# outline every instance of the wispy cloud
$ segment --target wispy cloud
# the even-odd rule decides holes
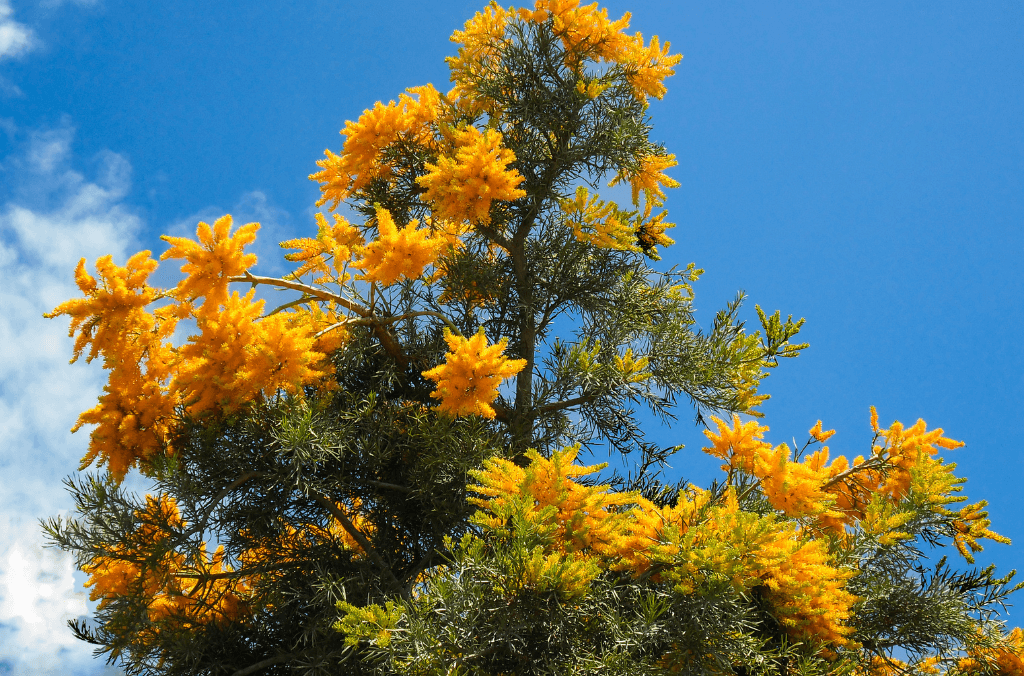
[[[0,0],[0,59],[17,57],[28,52],[40,43],[31,29],[13,19],[13,9],[10,4],[9,0]]]
[[[18,178],[13,197],[0,206],[0,320],[0,472],[5,478],[0,488],[0,674],[97,674],[103,665],[91,657],[91,647],[74,640],[64,621],[87,613],[87,601],[69,555],[44,547],[37,519],[68,511],[71,504],[59,481],[76,467],[87,442],[86,432],[73,436],[68,432],[79,412],[92,407],[103,383],[100,368],[68,364],[71,347],[65,322],[43,319],[42,314],[76,293],[72,272],[79,256],[92,260],[108,252],[121,261],[135,248],[141,220],[122,204],[129,188],[130,167],[124,157],[108,152],[96,158],[99,169],[90,179],[70,168],[72,129],[65,127],[28,133],[28,141],[15,157],[4,158],[4,175]]]

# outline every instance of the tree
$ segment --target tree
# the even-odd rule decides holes
[[[820,420],[799,449],[764,442],[759,387],[768,370],[806,346],[791,342],[803,323],[757,310],[761,328],[750,333],[739,318],[741,297],[718,313],[709,332],[697,330],[692,306],[697,267],[660,271],[649,266],[671,242],[664,207],[674,156],[652,140],[647,104],[680,59],[657,41],[626,33],[629,21],[572,0],[538,0],[534,9],[508,10],[492,4],[456,32],[450,93],[422,85],[346,124],[341,152],[327,152],[314,178],[323,192],[316,236],[282,242],[296,270],[282,279],[253,274],[256,224],[199,223],[196,239],[170,238],[162,259],[182,259],[182,281],[163,291],[146,283],[158,263],[143,251],[118,267],[109,256],[75,270],[82,297],[62,303],[50,316],[69,316],[76,357],[101,358],[110,378],[96,407],[82,414],[77,426],[94,425],[82,469],[100,467],[68,480],[78,515],[46,524],[53,543],[75,554],[99,605],[94,621],[71,628],[132,674],[381,673],[437,674],[730,673],[741,674],[1024,674],[1024,634],[1005,630],[996,612],[1014,588],[991,568],[961,570],[927,560],[922,545],[953,545],[969,563],[992,533],[984,502],[956,508],[963,482],[937,453],[961,445],[924,424],[880,426],[872,408],[873,437],[864,457],[831,459]],[[708,453],[723,460],[723,479],[706,489],[667,482],[662,471],[672,453],[644,437],[651,418],[671,423],[681,409],[707,427]],[[154,494],[139,499],[120,485],[130,470],[150,477]],[[605,450],[622,458],[625,474],[577,460]],[[607,180],[629,187],[629,204],[602,198],[596,191]],[[257,288],[287,291],[287,301],[269,311]]]

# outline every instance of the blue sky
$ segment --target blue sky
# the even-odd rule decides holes
[[[674,1],[608,4],[611,15],[633,11],[633,29],[660,36],[685,56],[664,100],[652,106],[655,134],[680,160],[668,206],[677,224],[664,266],[694,262],[708,271],[695,289],[703,325],[741,288],[763,308],[806,318],[807,353],[782,365],[764,384],[773,397],[765,408],[774,443],[801,437],[818,418],[838,430],[831,449],[853,456],[868,449],[868,405],[877,405],[883,422],[922,418],[968,444],[954,454],[971,500],[989,499],[996,530],[1021,543],[1014,547],[991,545],[979,560],[1024,569],[1024,532],[1018,495],[1024,472],[1020,394],[1024,381],[1024,265],[1024,5],[1018,2],[688,3]],[[70,271],[78,258],[162,248],[156,237],[226,213],[263,223],[260,269],[272,271],[273,242],[310,232],[317,187],[306,179],[326,146],[338,150],[341,126],[377,101],[428,81],[444,89],[450,33],[482,6],[475,3],[392,3],[377,9],[355,2],[251,3],[0,0],[0,308],[0,622],[0,673],[100,673],[84,647],[74,645],[58,619],[86,612],[68,559],[40,548],[34,520],[70,507],[58,480],[74,468],[86,440],[66,432],[102,385],[97,369],[65,364],[71,348],[56,322],[44,323],[38,315],[73,293]],[[675,469],[698,483],[710,479],[715,463],[701,456],[701,436],[686,422],[657,436],[666,443],[686,443]]]

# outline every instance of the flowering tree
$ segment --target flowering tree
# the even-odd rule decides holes
[[[766,442],[758,411],[766,371],[805,347],[791,342],[802,323],[757,311],[762,328],[750,333],[738,319],[739,300],[719,312],[709,332],[696,330],[692,303],[696,266],[657,272],[648,263],[672,243],[664,204],[675,157],[650,139],[648,105],[680,59],[657,41],[627,32],[629,22],[573,0],[538,0],[533,9],[486,8],[455,33],[449,93],[419,86],[345,124],[340,152],[327,151],[312,177],[322,190],[316,235],[282,242],[295,271],[281,279],[254,274],[256,223],[234,228],[230,216],[197,227],[196,239],[168,237],[163,259],[181,260],[182,279],[173,289],[153,289],[146,280],[159,264],[145,251],[118,267],[109,256],[75,271],[82,297],[64,302],[50,315],[70,317],[76,357],[100,358],[110,377],[97,406],[81,415],[78,426],[94,425],[79,477],[68,480],[79,513],[47,524],[52,541],[75,554],[99,605],[94,621],[71,628],[133,674],[577,674],[603,673],[1024,674],[1024,635],[1004,630],[995,611],[1013,589],[992,570],[928,566],[919,544],[953,545],[969,563],[992,533],[984,502],[956,508],[963,482],[938,454],[962,445],[924,424],[880,426],[872,409],[872,438],[863,457],[831,457],[820,420],[801,449]],[[664,483],[662,471],[672,451],[647,441],[637,408],[669,422],[680,408],[708,427],[706,452],[722,460],[723,478],[708,489]],[[626,475],[579,464],[580,455],[605,449],[623,455]],[[120,487],[130,470],[152,478],[153,494],[140,499]],[[630,189],[620,204],[597,193],[607,181]],[[256,290],[284,290],[287,302],[270,309]]]

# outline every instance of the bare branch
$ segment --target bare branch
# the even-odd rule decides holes
[[[541,414],[557,411],[581,404],[589,403],[597,399],[599,395],[585,395],[571,399],[546,405],[539,408],[538,411]]]
[[[244,275],[229,278],[229,282],[249,283],[255,285],[267,285],[299,291],[325,301],[332,301],[362,317],[371,317],[370,311],[357,303],[343,297],[304,283],[287,280],[279,278],[252,275],[247,270]]]

